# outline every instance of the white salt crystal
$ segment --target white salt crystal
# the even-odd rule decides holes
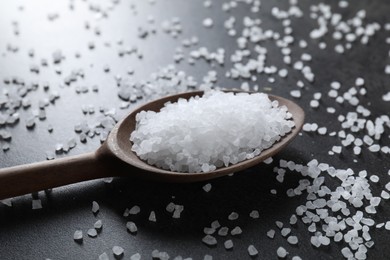
[[[383,190],[382,189],[381,196],[382,198],[387,200],[388,199],[390,198],[390,194],[387,192]]]
[[[339,154],[341,153],[342,149],[342,147],[340,146],[333,146],[332,149],[333,152]]]
[[[97,232],[95,228],[91,228],[93,229],[89,229],[87,233],[89,237],[95,238],[97,236]]]
[[[73,238],[76,242],[80,242],[83,238],[83,234],[81,230],[76,230],[74,233]]]
[[[321,127],[317,129],[318,133],[321,135],[325,135],[327,132],[327,128],[325,127]]]
[[[249,245],[247,251],[248,249],[248,253],[250,256],[254,256],[258,255],[258,251],[253,245]]]
[[[171,202],[166,206],[166,210],[171,213],[175,210],[175,204],[172,202]]]
[[[229,250],[233,248],[233,241],[231,240],[226,240],[224,243],[224,245],[225,249]]]
[[[275,230],[272,229],[267,232],[267,236],[272,239],[273,239],[275,234]]]
[[[203,232],[206,234],[210,234],[208,235],[214,234],[216,230],[213,228],[205,227],[203,230]]]
[[[209,28],[213,26],[213,20],[210,18],[205,18],[203,21],[203,26],[207,28]]]
[[[283,225],[284,224],[280,221],[276,221],[275,223],[278,228],[281,229],[282,229]]]
[[[288,70],[286,69],[281,69],[281,71],[280,69],[278,73],[279,75],[279,76],[283,78],[287,77],[288,73]]]
[[[172,217],[177,219],[181,217],[181,214],[184,209],[184,206],[182,205],[175,205],[175,207]]]
[[[316,100],[311,100],[310,102],[310,106],[313,108],[318,108],[319,106],[319,102]]]
[[[377,227],[378,229],[383,227],[385,224],[386,223],[380,223],[376,225],[376,229]]]
[[[100,254],[98,259],[101,260],[109,260],[109,255],[108,257],[107,253],[103,252],[105,253],[102,253],[101,256]]]
[[[216,238],[210,235],[205,235],[207,236],[203,237],[202,242],[209,246],[213,246],[217,244],[217,242]]]
[[[342,255],[346,258],[349,259],[353,257],[354,256],[352,252],[348,247],[344,247],[341,251]]]
[[[156,215],[154,211],[151,211],[149,216],[148,220],[152,222],[156,222],[157,220],[156,219]]]
[[[99,204],[95,201],[93,201],[92,204],[92,211],[95,215],[99,210]]]
[[[281,234],[284,238],[285,237],[289,234],[290,234],[291,230],[290,228],[284,228],[281,230]]]
[[[249,215],[251,218],[255,219],[259,218],[259,212],[256,210],[252,210]]]
[[[237,212],[231,212],[233,213],[229,214],[228,219],[230,220],[234,220],[238,219],[239,215]]]
[[[32,202],[32,208],[33,210],[37,209],[41,209],[42,207],[41,200],[39,199],[33,199]]]
[[[97,230],[101,230],[103,226],[103,225],[101,220],[97,220],[94,224],[94,228]]]
[[[379,197],[372,197],[370,200],[370,204],[373,206],[378,206],[381,200],[381,198]]]
[[[221,226],[218,220],[216,220],[212,222],[211,225],[212,228],[217,229],[221,227]]]
[[[286,257],[288,253],[283,247],[279,247],[277,250],[277,256],[280,258],[284,258]]]
[[[210,255],[206,254],[203,259],[204,260],[213,260],[213,257]],[[187,260],[193,260],[191,258]]]
[[[379,181],[379,177],[376,175],[371,175],[370,178],[371,181],[375,183],[377,183]]]
[[[289,236],[287,239],[287,241],[289,244],[296,245],[298,242],[298,238],[295,236]]]
[[[290,219],[290,223],[291,225],[295,225],[297,222],[297,218],[295,214],[294,214],[292,215],[291,215]]]
[[[355,155],[359,155],[361,152],[361,148],[359,146],[355,146],[353,149],[353,151]]]
[[[116,258],[121,257],[124,253],[124,249],[122,247],[118,246],[114,246],[112,249],[112,251],[114,255]]]
[[[317,247],[317,248],[321,246],[322,243],[321,242],[318,238],[317,236],[312,236],[310,240],[311,244],[316,247]]]
[[[229,228],[227,227],[221,227],[218,231],[218,235],[223,236],[227,236],[228,232],[229,232]]]
[[[385,70],[385,74],[390,74],[390,65],[386,65]]]
[[[133,254],[130,258],[130,260],[141,260],[141,255],[138,253]]]
[[[203,186],[203,190],[206,192],[209,192],[211,190],[212,186],[210,183],[208,183]]]
[[[292,97],[299,98],[301,97],[301,91],[299,90],[294,90],[290,91],[290,94]]]
[[[135,223],[131,221],[130,221],[126,223],[126,227],[130,233],[134,234],[135,233],[138,231],[137,227]]]
[[[382,96],[382,99],[385,101],[390,101],[390,91],[388,92]]]
[[[238,226],[236,226],[236,227],[232,229],[230,233],[231,233],[232,236],[234,236],[242,234],[242,229]]]
[[[131,215],[135,215],[139,213],[140,211],[140,207],[136,205],[134,206],[129,210],[129,214]]]
[[[365,82],[363,78],[357,78],[355,82],[355,85],[358,86],[363,86]]]
[[[388,230],[390,230],[390,221],[387,221],[385,225],[385,229]]]
[[[369,146],[369,150],[372,152],[379,152],[380,150],[380,146],[378,144],[374,144],[374,145]]]

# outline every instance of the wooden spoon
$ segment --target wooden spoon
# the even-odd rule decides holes
[[[196,95],[200,96],[204,95],[202,91],[197,91],[168,96],[145,104],[132,112],[116,125],[111,131],[107,139],[97,151],[85,154],[47,161],[1,169],[0,170],[0,199],[11,197],[83,181],[107,177],[120,176],[137,176],[146,179],[170,182],[193,182],[206,180],[226,175],[243,170],[257,164],[279,152],[298,134],[303,125],[304,119],[304,112],[298,105],[291,101],[281,97],[269,95],[270,100],[277,100],[280,105],[285,105],[292,115],[296,126],[289,133],[271,147],[261,152],[257,157],[226,167],[219,168],[214,171],[205,173],[181,173],[164,170],[148,164],[137,157],[137,155],[131,150],[132,144],[129,138],[136,125],[135,117],[137,113],[143,110],[159,111],[167,101],[175,102],[180,98],[188,99]]]

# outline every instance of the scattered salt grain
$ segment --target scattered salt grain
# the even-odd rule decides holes
[[[92,238],[98,237],[97,236],[97,232],[95,228],[91,228],[93,229],[89,229],[87,232],[88,236]]]
[[[292,97],[299,98],[301,97],[301,91],[299,90],[294,90],[290,91],[290,94]]]
[[[157,220],[156,219],[156,215],[154,211],[151,211],[149,216],[148,220],[152,222],[156,222]]]
[[[94,224],[94,228],[98,231],[100,231],[102,229],[103,225],[101,220],[97,220]]]
[[[213,260],[213,257],[210,255],[206,254],[203,259],[204,260]],[[187,259],[190,260],[192,259]]]
[[[377,183],[379,181],[379,177],[376,175],[371,175],[370,178],[371,181],[375,183]]]
[[[302,258],[298,256],[294,256],[293,255],[292,260],[302,260]]]
[[[141,260],[141,255],[138,253],[133,254],[130,258],[130,260]]]
[[[137,233],[138,230],[136,224],[134,222],[130,221],[126,223],[126,227],[129,232],[133,234]]]
[[[236,226],[236,227],[232,229],[230,233],[231,233],[232,236],[236,236],[242,234],[242,229],[238,226]]]
[[[255,219],[259,218],[259,212],[256,210],[252,210],[249,215],[251,218]]]
[[[228,232],[229,232],[229,228],[227,227],[221,227],[218,231],[218,235],[221,236],[227,236]]]
[[[294,245],[298,244],[298,238],[295,236],[290,236],[287,238],[287,242],[292,245]]]
[[[234,220],[238,219],[239,215],[237,212],[233,212],[229,214],[228,219],[230,220]]]
[[[341,153],[342,149],[342,147],[340,146],[333,146],[332,149],[333,152],[339,154]]]
[[[231,240],[227,240],[224,242],[224,246],[226,250],[229,250],[233,248],[233,241]]]
[[[295,214],[293,214],[290,218],[290,225],[295,225],[297,222],[297,218]]]
[[[207,235],[203,237],[202,242],[209,246],[214,246],[218,243],[217,242],[216,238],[210,235]]]
[[[32,202],[32,208],[33,210],[37,209],[41,209],[42,208],[42,204],[40,199],[33,199]]]
[[[290,228],[285,228],[281,229],[281,234],[284,238],[285,237],[290,234],[291,230]]]
[[[206,184],[202,187],[205,192],[210,192],[212,187],[213,186],[209,183]]]
[[[83,234],[81,230],[77,230],[74,232],[73,239],[77,242],[78,242],[82,241],[83,237]]]
[[[272,239],[273,239],[275,234],[275,230],[272,229],[267,232],[267,236]]]
[[[385,229],[388,230],[390,230],[390,221],[387,221],[385,225]]]
[[[221,226],[218,220],[216,220],[212,222],[211,225],[212,228],[217,229],[221,227]]]
[[[276,221],[275,223],[278,228],[281,229],[283,228],[283,223],[280,221]]]
[[[92,211],[94,214],[98,214],[97,213],[99,210],[99,204],[95,201],[93,201],[92,204]]]
[[[136,205],[134,206],[129,210],[129,214],[131,215],[135,215],[140,213],[140,207]]]
[[[386,199],[386,200],[390,198],[390,194],[387,192],[383,190],[382,190],[381,194],[381,198]]]
[[[100,254],[98,259],[101,260],[109,260],[109,255],[108,257],[107,253],[103,252],[105,253],[102,253],[101,256]]]
[[[112,251],[114,255],[115,258],[119,258],[123,256],[122,255],[124,254],[124,249],[122,247],[118,246],[114,246],[112,249]]]
[[[277,250],[277,256],[280,258],[284,258],[286,257],[288,253],[283,247],[279,247]]]
[[[383,101],[390,101],[390,92],[387,93],[382,96]]]
[[[252,257],[258,255],[258,251],[255,247],[254,245],[249,245],[247,251],[248,249],[248,254]]]
[[[207,28],[211,28],[213,25],[213,20],[210,18],[206,18],[205,20],[204,18],[202,25],[203,23],[203,26]]]

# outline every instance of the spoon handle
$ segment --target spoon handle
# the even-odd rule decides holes
[[[0,199],[7,198],[56,187],[78,182],[100,178],[108,177],[111,174],[106,165],[102,160],[98,160],[95,152],[85,154],[41,162],[18,166],[8,168],[0,169]]]

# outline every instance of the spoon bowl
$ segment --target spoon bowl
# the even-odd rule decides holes
[[[148,164],[137,156],[132,150],[132,144],[130,140],[130,135],[136,128],[136,116],[140,111],[149,110],[157,112],[168,102],[175,102],[181,98],[188,99],[192,97],[203,95],[203,91],[194,91],[168,96],[145,104],[133,111],[114,126],[106,140],[99,149],[95,152],[42,162],[0,169],[0,199],[24,194],[87,180],[107,177],[122,176],[135,176],[149,180],[169,182],[194,182],[207,180],[244,170],[255,165],[276,154],[289,144],[302,128],[304,121],[304,111],[294,102],[278,96],[268,95],[272,101],[277,100],[280,106],[286,106],[295,123],[295,127],[271,147],[261,152],[258,156],[227,167],[222,167],[206,173],[185,173],[168,171]]]

